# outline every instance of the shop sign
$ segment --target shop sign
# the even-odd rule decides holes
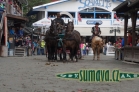
[[[80,3],[84,5],[81,7],[81,6],[77,8],[79,9],[89,7],[97,7],[95,6],[99,7],[103,7],[109,9],[107,8],[111,7],[111,0],[79,0]]]
[[[96,25],[94,24],[99,23],[100,26],[103,22],[100,20],[88,20],[87,19],[86,24],[91,25]]]

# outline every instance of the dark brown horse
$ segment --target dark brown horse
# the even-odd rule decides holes
[[[45,39],[44,39],[46,43],[46,47],[48,52],[48,61],[52,60],[51,61],[57,60],[57,44],[58,34],[57,25],[55,21],[54,20],[52,21],[51,19],[51,25],[49,30],[47,31],[46,32]]]
[[[68,21],[67,28],[66,27],[65,35],[63,39],[63,44],[64,56],[64,60],[66,60],[66,49],[69,49],[70,51],[70,58],[73,62],[73,58],[75,55],[76,63],[78,61],[77,54],[77,53],[80,48],[79,47],[80,42],[81,44],[81,40],[80,33],[78,31],[74,30],[74,26],[73,21],[71,22]]]

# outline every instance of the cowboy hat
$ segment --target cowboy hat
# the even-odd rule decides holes
[[[98,21],[97,23],[96,21],[95,25],[99,25]]]

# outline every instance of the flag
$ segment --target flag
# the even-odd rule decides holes
[[[82,22],[80,21],[82,21],[80,14],[78,12],[78,21]]]
[[[114,19],[115,17],[118,22],[119,20],[116,14],[114,14]]]

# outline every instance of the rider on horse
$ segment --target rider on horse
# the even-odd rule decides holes
[[[99,25],[99,23],[96,23],[94,27],[93,26],[91,31],[92,33],[92,40],[94,36],[100,36],[101,32],[100,27],[98,27]]]

